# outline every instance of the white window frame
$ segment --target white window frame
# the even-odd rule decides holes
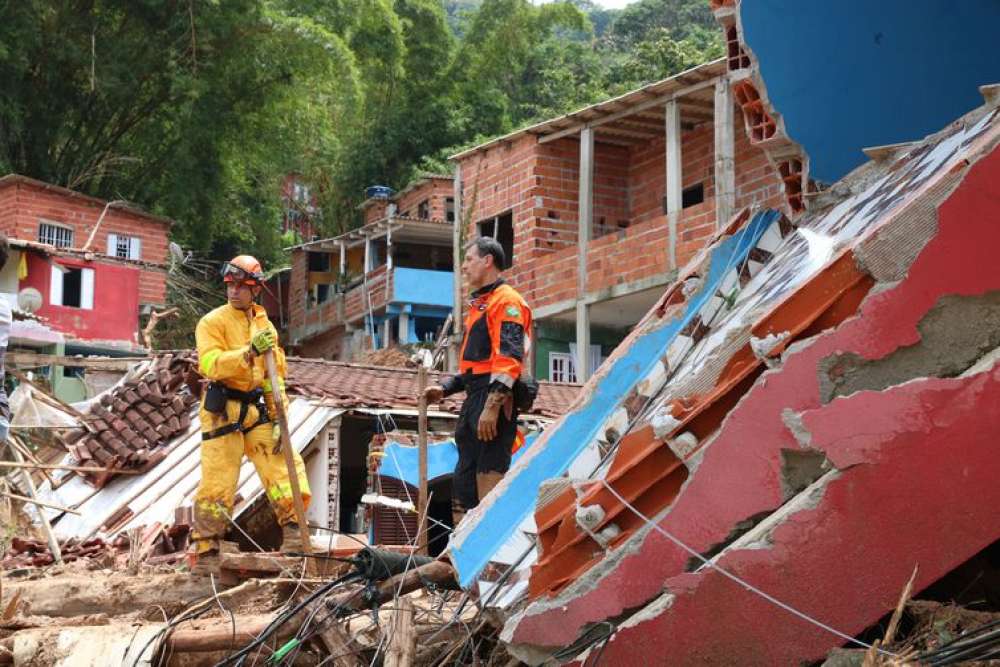
[[[589,362],[591,367],[590,370],[592,374],[598,370],[606,357],[602,356],[601,346],[593,343],[590,347],[590,357]],[[573,377],[576,378],[575,365],[575,361],[577,357],[577,350],[576,343],[569,342],[570,356],[574,365]]]
[[[137,237],[117,234],[108,234],[107,255],[113,257],[132,260],[141,260],[141,238]]]
[[[38,242],[45,243],[57,247],[73,247],[74,230],[72,227],[52,221],[44,219],[39,219],[38,236]],[[44,231],[51,231],[51,234],[45,234]]]
[[[94,310],[94,269],[78,267],[65,267],[54,262],[51,266],[49,305],[64,306],[64,275],[70,270],[81,270],[80,301],[79,309],[88,310]],[[65,306],[75,308],[75,306]]]
[[[564,352],[549,352],[549,368],[548,377],[550,382],[557,383],[576,383],[576,377],[572,354]]]

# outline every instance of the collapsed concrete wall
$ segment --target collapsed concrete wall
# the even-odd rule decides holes
[[[961,376],[993,343],[993,318],[1000,273],[992,269],[992,247],[1000,234],[1000,208],[989,192],[1000,173],[1000,151],[994,151],[956,179],[959,187],[938,207],[937,230],[899,283],[881,287],[864,302],[858,316],[787,351],[779,368],[769,371],[729,416],[721,432],[707,448],[679,498],[658,522],[666,531],[704,552],[746,518],[775,513],[719,556],[717,563],[781,600],[850,635],[861,630],[891,608],[914,565],[921,567],[914,589],[928,585],[1000,536],[1000,518],[993,509],[1000,497],[991,469],[998,418],[999,369],[989,364],[971,375]],[[708,568],[685,572],[690,556],[654,531],[629,555],[614,559],[616,567],[588,592],[539,614],[528,613],[507,629],[510,640],[552,645],[584,625],[621,616],[641,596],[667,591],[642,620],[622,629],[605,648],[602,659],[618,665],[654,651],[670,663],[730,662],[735,654],[762,665],[817,658],[842,640],[797,618]],[[820,479],[787,501],[782,490],[788,475],[784,453],[804,450],[823,454]],[[822,394],[830,382],[830,360],[845,357],[864,360],[875,371],[855,373],[874,385],[831,400]],[[947,322],[945,340],[929,322]]]
[[[915,542],[956,507],[954,495],[939,507],[920,491],[927,476],[942,485],[940,454],[900,463],[910,448],[934,447],[943,433],[953,438],[951,454],[985,455],[986,447],[963,428],[934,414],[963,399],[962,414],[982,415],[981,432],[991,432],[991,413],[978,402],[991,400],[994,383],[983,378],[954,379],[997,343],[993,322],[1000,275],[987,269],[1000,211],[984,192],[998,168],[996,112],[983,108],[896,158],[862,167],[798,221],[798,232],[785,227],[768,248],[757,243],[734,262],[732,282],[712,284],[709,300],[699,302],[692,319],[688,300],[707,281],[706,261],[696,262],[638,329],[654,331],[656,318],[685,323],[674,337],[661,340],[656,368],[634,368],[629,386],[612,383],[615,364],[640,348],[641,336],[630,337],[584,393],[575,412],[616,396],[601,414],[565,468],[570,478],[540,486],[534,521],[473,565],[460,552],[517,484],[502,485],[454,540],[462,582],[489,593],[487,602],[514,612],[502,636],[526,659],[537,660],[592,634],[599,627],[619,629],[604,653],[625,661],[649,650],[666,651],[648,630],[686,637],[664,654],[672,661],[731,658],[732,652],[713,629],[717,605],[728,605],[759,620],[734,633],[743,649],[760,646],[761,661],[814,658],[843,640],[809,626],[769,603],[723,581],[615,498],[619,495],[697,553],[742,567],[779,598],[804,607],[846,632],[858,632],[890,606],[914,564],[885,557],[885,551]],[[922,555],[920,584],[925,585],[1000,535],[1000,527],[978,514],[954,548]],[[868,394],[876,394],[886,418],[875,431],[839,406],[863,407]],[[927,520],[897,527],[894,517],[893,497],[926,513]],[[863,570],[867,585],[837,592],[837,603],[828,609],[824,599],[844,583],[847,567]],[[486,562],[510,568],[499,586],[475,580]],[[842,418],[842,430],[813,431],[823,409]],[[978,477],[969,481],[969,498],[991,493]],[[762,527],[769,526],[767,536],[735,549]],[[932,416],[906,424],[918,405]],[[796,635],[797,641],[770,641],[784,632]],[[821,537],[827,541],[825,551],[807,546]],[[565,421],[546,440],[559,441]],[[844,555],[837,544],[857,541]],[[778,576],[796,570],[802,578]]]

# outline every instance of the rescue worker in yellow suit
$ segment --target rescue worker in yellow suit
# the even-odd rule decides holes
[[[254,303],[262,288],[261,264],[251,256],[241,255],[226,263],[222,271],[228,302],[205,315],[196,326],[196,341],[200,374],[211,381],[203,392],[200,414],[202,433],[201,456],[202,478],[195,497],[193,539],[198,562],[209,568],[230,523],[242,459],[245,454],[254,465],[283,532],[282,552],[301,552],[303,547],[295,517],[290,481],[283,455],[272,392],[263,354],[273,349],[281,384],[281,396],[287,407],[283,384],[286,371],[285,356],[277,341],[277,334],[263,307]],[[308,507],[310,493],[303,462],[298,453],[292,453],[304,502]]]

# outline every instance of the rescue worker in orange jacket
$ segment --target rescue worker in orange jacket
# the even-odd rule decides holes
[[[512,394],[528,356],[532,318],[531,312],[523,297],[499,276],[506,262],[502,247],[494,238],[480,237],[468,246],[462,266],[463,283],[472,290],[464,327],[465,333],[460,355],[459,374],[445,380],[441,385],[427,388],[425,395],[429,403],[439,402],[443,397],[463,390],[467,393],[457,422],[455,436],[459,454],[452,485],[453,518],[456,527],[467,510],[474,507],[502,478],[510,467],[512,448],[517,432],[517,417]]]
[[[193,539],[199,561],[210,562],[230,524],[242,459],[245,454],[254,465],[283,532],[282,552],[302,551],[299,528],[296,523],[290,482],[286,464],[280,449],[281,443],[272,392],[263,355],[273,349],[281,384],[281,396],[287,407],[283,384],[286,370],[284,353],[278,345],[277,334],[263,307],[254,303],[262,288],[261,264],[251,256],[241,255],[226,263],[222,271],[227,291],[228,303],[206,314],[196,326],[196,341],[200,374],[211,381],[203,392],[200,413],[202,433],[201,455],[202,477],[195,498]],[[308,504],[310,494],[302,458],[295,452],[293,456],[304,503]]]

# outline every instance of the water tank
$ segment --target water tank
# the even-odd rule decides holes
[[[388,199],[394,192],[392,188],[382,185],[373,185],[365,189],[365,195],[367,199],[377,198],[378,199]]]

